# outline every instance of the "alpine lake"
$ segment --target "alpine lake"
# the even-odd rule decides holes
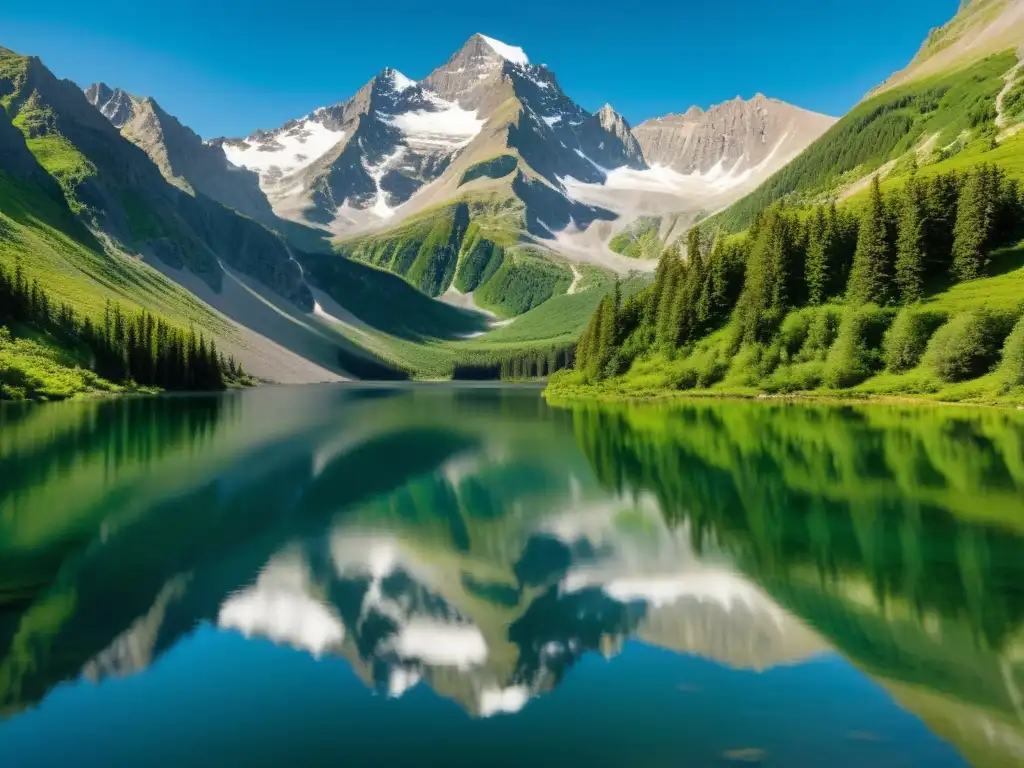
[[[220,395],[105,399],[0,408],[0,764],[6,768],[180,766],[851,766],[1024,766],[1024,413],[978,408],[722,401],[645,404],[548,403],[534,386],[332,386],[263,388]]]

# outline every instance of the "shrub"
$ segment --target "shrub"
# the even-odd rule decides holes
[[[772,393],[786,393],[813,390],[821,385],[823,378],[823,364],[819,361],[807,361],[781,367],[763,384],[763,389]]]
[[[743,344],[735,353],[728,371],[728,377],[732,385],[739,386],[756,386],[761,378],[759,370],[764,347],[758,344]]]
[[[721,346],[716,344],[709,349],[699,350],[693,354],[687,364],[694,369],[697,377],[696,385],[701,388],[708,388],[723,380],[729,366],[729,360],[721,353]]]
[[[880,351],[882,338],[891,319],[891,314],[874,305],[869,304],[858,308],[851,308],[844,314],[837,338],[828,355],[822,382],[827,386],[835,389],[852,387],[862,382],[878,371],[883,366]]]
[[[797,357],[802,362],[817,361],[822,362],[826,359],[829,350],[835,341],[842,318],[842,311],[836,307],[827,306],[814,309],[812,320],[811,318],[805,342]]]
[[[797,355],[805,343],[813,317],[813,311],[805,310],[790,312],[786,317],[780,327],[778,334],[778,340],[785,359],[790,359]]]
[[[673,368],[670,372],[667,379],[667,386],[672,389],[681,390],[688,390],[693,389],[697,386],[698,378],[698,374],[696,370],[693,366],[687,364],[680,367]]]
[[[886,366],[889,371],[897,373],[909,370],[917,366],[925,352],[929,341],[935,332],[947,319],[944,313],[916,308],[906,308],[898,314],[892,326],[886,334],[883,344]]]
[[[1002,386],[1006,389],[1024,385],[1024,316],[1016,324],[1007,338],[1002,351],[1002,360],[999,371]]]
[[[1012,315],[980,309],[956,315],[937,331],[928,345],[925,358],[927,363],[942,380],[949,382],[963,381],[981,376],[990,371],[999,358],[1000,349],[1013,325]]]

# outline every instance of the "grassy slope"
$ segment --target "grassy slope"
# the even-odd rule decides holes
[[[948,147],[951,152],[965,133],[969,132],[976,143],[971,150],[989,146],[988,134],[994,135],[995,98],[1005,84],[1003,77],[1017,62],[1015,53],[1008,51],[987,58],[959,71],[937,75],[892,89],[862,102],[792,162],[773,176],[752,193],[709,221],[729,231],[739,231],[750,225],[756,212],[779,200],[812,201],[838,193],[844,186],[901,157],[933,137],[935,147],[939,152]]]
[[[56,303],[69,302],[80,316],[101,323],[107,301],[116,302],[130,312],[145,307],[181,325],[196,324],[221,339],[233,338],[234,330],[203,303],[141,261],[104,252],[94,238],[65,207],[36,188],[0,172],[0,263],[11,272],[20,261],[28,280],[39,280]],[[51,339],[16,327],[13,337],[0,342],[0,377],[11,387],[30,397],[57,398],[93,391],[118,391],[117,387],[77,367],[86,363],[83,351],[63,349]]]

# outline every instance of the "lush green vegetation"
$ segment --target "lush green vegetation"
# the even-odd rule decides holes
[[[567,290],[572,281],[572,274],[567,268],[517,242],[500,221],[500,217],[480,202],[459,202],[417,215],[386,232],[366,235],[339,243],[335,249],[340,255],[365,262],[396,274],[429,296],[439,296],[452,287],[461,292],[474,292],[478,305],[503,316],[511,317],[525,313]]]
[[[117,304],[107,307],[103,324],[95,325],[90,318],[80,319],[70,304],[56,304],[37,280],[29,283],[20,264],[11,275],[0,265],[0,319],[2,359],[0,363],[0,399],[59,399],[90,390],[114,391],[111,380],[129,388],[143,387],[176,390],[223,390],[227,381],[244,382],[247,378],[241,366],[219,354],[215,343],[193,329],[187,333],[146,312],[127,317]],[[36,339],[13,338],[8,327],[30,330],[41,337]]]
[[[455,289],[464,293],[473,291],[490,279],[503,263],[504,257],[504,247],[483,237],[479,223],[471,222],[461,247],[454,283]]]
[[[997,167],[983,164],[963,173],[911,179],[899,190],[886,196],[876,178],[858,218],[829,204],[803,216],[778,205],[759,215],[745,238],[718,238],[709,248],[696,228],[688,236],[689,261],[683,262],[675,249],[665,250],[653,286],[630,299],[606,295],[581,338],[575,372],[555,378],[552,389],[628,393],[702,389],[737,393],[810,391],[934,395],[956,399],[992,399],[1018,396],[993,371],[1005,355],[1004,343],[1024,307],[1019,254],[1004,247],[1024,237],[1024,203],[1018,183]],[[987,281],[1014,283],[1005,292],[984,290]],[[955,298],[964,290],[974,297],[969,303]]]
[[[659,220],[651,217],[641,217],[626,229],[613,237],[609,243],[610,250],[628,257],[647,260],[659,258],[663,245],[658,235],[659,229]]]
[[[545,348],[534,347],[518,350],[504,350],[464,353],[455,360],[451,377],[456,380],[522,380],[543,379],[561,370],[571,367],[574,361],[575,351],[575,343]]]
[[[833,191],[842,182],[868,174],[890,160],[896,159],[931,137],[938,156],[964,148],[960,137],[967,131],[995,136],[995,100],[1005,83],[1003,77],[1017,62],[1012,52],[991,56],[964,69],[900,86],[875,96],[858,105],[804,152],[749,195],[711,221],[729,231],[739,231],[751,226],[757,213],[771,204],[784,199],[802,199]]]
[[[506,317],[520,315],[544,303],[557,294],[565,294],[572,281],[572,274],[569,269],[525,248],[521,248],[506,253],[501,265],[495,272],[492,278],[474,294],[479,305]]]
[[[369,326],[383,333],[412,341],[451,338],[483,330],[486,326],[485,319],[478,314],[458,309],[429,298],[396,275],[331,254],[296,254],[302,262],[309,280]]]

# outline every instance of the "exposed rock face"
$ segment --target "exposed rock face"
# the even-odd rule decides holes
[[[157,166],[167,181],[188,191],[194,190],[260,221],[271,225],[275,223],[274,213],[259,186],[258,174],[230,165],[219,148],[205,144],[197,134],[168,113],[152,98],[134,96],[118,88],[112,89],[101,82],[86,89],[86,97],[123,135],[147,154]]]
[[[835,122],[834,118],[807,111],[759,94],[747,102],[738,98],[713,107],[706,112],[693,106],[686,113],[648,120],[636,127],[633,132],[642,148],[644,157],[649,164],[669,167],[683,174],[725,174],[738,178],[745,174],[763,179],[775,172],[827,130]]]
[[[279,215],[317,223],[340,233],[384,225],[395,217],[426,206],[450,200],[469,179],[514,178],[510,172],[519,164],[531,179],[542,178],[555,194],[562,195],[561,179],[567,177],[600,184],[607,168],[624,166],[645,168],[641,153],[624,120],[611,110],[592,116],[563,93],[552,72],[543,66],[533,66],[521,50],[477,33],[442,66],[418,83],[391,69],[384,70],[347,101],[323,108],[272,131],[258,131],[245,139],[216,139],[230,162],[259,172],[260,184]],[[501,155],[514,164],[497,177],[476,167]],[[418,195],[428,184],[433,187],[430,196]],[[505,194],[516,196],[506,179]]]
[[[869,93],[868,97],[906,83],[918,80],[980,60],[989,55],[1016,48],[1021,59],[1024,40],[1024,0],[962,0],[957,13],[948,23],[932,30],[911,63]]]
[[[606,104],[592,117],[598,123],[602,130],[614,137],[617,143],[611,157],[613,161],[621,159],[616,155],[620,155],[626,159],[625,165],[635,168],[642,168],[646,166],[642,148],[626,120],[613,109],[610,104]]]
[[[89,102],[98,108],[101,112],[116,128],[120,129],[131,120],[135,110],[134,101],[131,95],[119,88],[112,89],[103,83],[95,83],[86,90],[86,97]]]
[[[501,77],[506,59],[480,34],[475,34],[442,66],[436,69],[423,80],[423,85],[443,98],[458,103],[462,106],[473,109],[480,107],[490,86]]]
[[[282,240],[262,226],[203,196],[193,197],[167,183],[148,155],[123,137],[117,128],[87,100],[81,89],[71,81],[58,79],[37,59],[1,51],[0,95],[7,97],[7,110],[12,119],[19,115],[22,132],[33,137],[60,135],[74,150],[81,173],[66,179],[66,189],[86,223],[133,248],[146,251],[170,266],[188,269],[216,290],[220,288],[223,263],[239,269],[300,306],[312,308],[312,296]]]

